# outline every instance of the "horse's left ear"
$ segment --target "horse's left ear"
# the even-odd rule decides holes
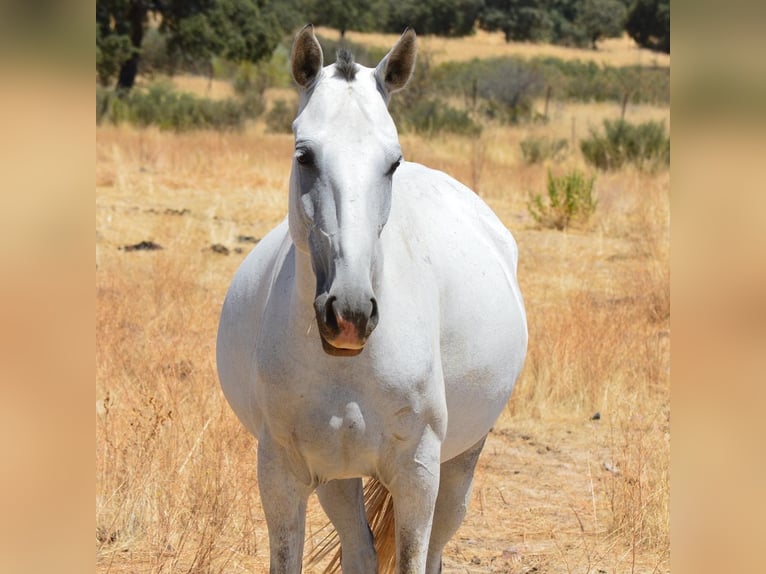
[[[405,87],[412,75],[415,65],[417,51],[415,30],[408,27],[391,50],[381,61],[376,68],[375,73],[379,83],[385,90],[386,94],[390,94]]]

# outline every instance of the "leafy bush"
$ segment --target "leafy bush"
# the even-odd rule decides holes
[[[497,58],[485,60],[476,59],[470,62],[449,62],[438,66],[432,71],[434,93],[462,96],[465,100],[478,107],[485,117],[507,123],[516,123],[531,117],[533,99],[544,93],[544,79],[532,65],[520,58]]]
[[[668,166],[670,162],[670,138],[666,135],[664,122],[649,121],[641,124],[635,125],[623,120],[604,120],[604,134],[600,135],[591,129],[591,137],[581,142],[581,149],[587,162],[601,169],[608,170],[617,169],[627,163],[631,163],[640,169],[654,170],[664,166]]]
[[[567,101],[610,101],[621,102],[627,93],[631,103],[670,104],[670,73],[667,67],[626,66],[622,67],[601,66],[593,62],[567,61],[555,57],[535,58],[528,60],[518,57],[509,57],[463,62],[446,62],[432,69],[434,91],[463,97],[468,100],[476,97],[496,99],[497,86],[508,86],[506,97],[516,97],[515,106],[543,96],[549,87],[554,98]]]
[[[447,132],[468,135],[475,135],[481,133],[482,127],[473,121],[467,112],[454,108],[437,98],[430,98],[417,101],[410,107],[397,106],[392,112],[397,124],[404,130],[412,130],[419,133],[431,135],[442,132]]]
[[[597,204],[593,192],[595,177],[586,178],[583,173],[576,169],[571,172],[560,177],[555,177],[548,171],[547,197],[544,199],[540,193],[530,197],[528,204],[528,210],[535,221],[542,226],[559,230],[563,230],[575,223],[585,224],[594,212]]]
[[[145,88],[135,88],[128,93],[118,96],[114,92],[97,89],[97,118],[99,122],[105,119],[116,125],[126,121],[143,127],[153,125],[163,130],[185,131],[195,129],[217,129],[222,130],[241,129],[247,119],[255,117],[261,111],[263,106],[245,99],[214,100],[196,97],[187,93],[176,92],[169,83],[158,83]]]
[[[565,153],[568,147],[568,143],[566,139],[561,139],[555,140],[550,138],[530,136],[521,141],[520,144],[522,155],[526,163],[531,164],[540,163],[547,159],[560,160]]]
[[[275,102],[273,106],[266,115],[265,119],[268,131],[275,133],[292,133],[292,124],[297,114],[297,106],[295,103],[289,104],[284,100],[280,99]]]

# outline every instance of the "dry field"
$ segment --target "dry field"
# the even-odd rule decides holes
[[[526,367],[510,402],[491,433],[477,469],[471,506],[464,524],[447,547],[444,572],[575,573],[669,572],[669,298],[669,173],[645,174],[628,169],[597,177],[598,209],[589,227],[563,233],[537,228],[525,208],[529,191],[543,191],[549,166],[555,173],[584,164],[579,152],[573,152],[560,164],[526,166],[522,161],[518,142],[531,133],[571,138],[574,117],[577,138],[587,135],[587,127],[619,114],[617,105],[558,106],[548,126],[486,129],[480,138],[402,136],[405,158],[443,169],[475,188],[516,236],[520,250],[519,276],[529,316],[530,344]],[[268,540],[257,490],[254,439],[243,430],[222,397],[215,373],[214,348],[218,314],[230,278],[254,242],[285,216],[292,137],[268,134],[257,124],[240,134],[196,133],[181,135],[129,128],[99,127],[96,139],[96,370],[96,572],[267,572]],[[307,550],[322,537],[325,519],[314,499],[309,511]],[[628,119],[669,118],[669,109],[628,108]],[[151,240],[163,249],[128,251],[123,247]]]
[[[670,55],[654,52],[641,48],[628,36],[603,40],[598,43],[598,50],[571,48],[560,46],[522,42],[507,43],[502,32],[487,32],[479,29],[474,35],[462,38],[448,38],[433,36],[420,36],[418,40],[420,50],[427,52],[436,64],[448,61],[469,61],[476,58],[480,59],[504,56],[517,56],[527,58],[538,57],[555,57],[567,60],[593,61],[614,66],[636,65],[653,66],[670,66]],[[354,43],[385,48],[393,45],[399,36],[395,34],[367,33],[348,31],[345,36]],[[336,38],[340,35],[336,30],[318,26],[317,33],[329,38]]]

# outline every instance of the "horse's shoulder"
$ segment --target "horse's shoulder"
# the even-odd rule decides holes
[[[486,237],[504,251],[510,250],[515,260],[517,253],[517,248],[515,240],[510,232],[486,203],[471,189],[446,173],[415,163],[407,162],[399,169],[403,171],[398,182],[396,201],[402,202],[402,211],[408,211],[414,219],[414,224],[427,225],[430,232],[456,234],[466,239],[478,236]]]
[[[292,245],[289,234],[286,219],[264,236],[254,247],[242,262],[237,270],[231,283],[225,301],[224,308],[233,306],[235,314],[239,312],[237,303],[251,305],[254,300],[261,299],[268,291],[289,252]]]

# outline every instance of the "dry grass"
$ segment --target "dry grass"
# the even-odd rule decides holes
[[[620,38],[602,40],[598,45],[599,50],[567,48],[559,46],[521,42],[506,43],[502,32],[491,33],[479,30],[474,35],[463,38],[447,38],[432,36],[418,36],[419,49],[431,55],[434,64],[446,61],[466,61],[506,56],[518,56],[527,58],[540,57],[555,57],[567,60],[591,61],[614,66],[639,65],[670,66],[670,55],[653,52],[639,47],[635,42],[626,35]],[[352,42],[387,49],[395,44],[398,34],[363,33],[348,31],[345,36]],[[317,33],[328,38],[337,38],[340,34],[334,29],[319,27]]]
[[[526,211],[527,191],[544,189],[547,168],[584,167],[579,151],[572,151],[562,165],[524,165],[518,143],[532,132],[570,138],[572,117],[577,117],[577,138],[587,135],[580,127],[620,113],[617,105],[559,107],[547,127],[488,128],[480,138],[401,138],[406,157],[447,171],[478,190],[515,234],[521,250],[519,274],[529,316],[530,344],[527,365],[510,403],[491,433],[477,471],[472,505],[464,524],[447,549],[444,572],[599,572],[668,572],[669,392],[669,173],[645,174],[631,170],[599,175],[596,186],[599,204],[590,228],[567,233],[538,229]],[[98,572],[264,572],[268,570],[267,533],[257,494],[254,442],[239,425],[219,391],[214,368],[214,344],[219,310],[230,278],[251,245],[243,236],[261,237],[285,216],[292,137],[265,134],[260,124],[241,134],[194,133],[181,135],[129,128],[100,127],[96,132],[96,219],[97,378],[96,387],[96,563]],[[324,517],[312,498],[307,529],[307,550],[323,537]],[[153,252],[125,252],[119,247],[150,239],[164,248]],[[636,116],[668,119],[668,109],[632,108]],[[228,257],[212,250],[213,244],[228,248]]]

